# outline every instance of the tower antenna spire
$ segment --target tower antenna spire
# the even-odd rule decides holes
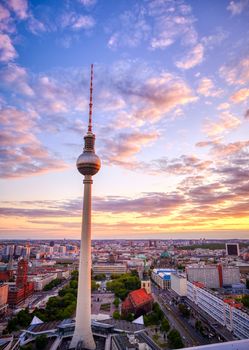
[[[90,88],[90,93],[89,110],[89,117],[88,132],[92,132],[92,109],[93,105],[92,100],[93,102],[92,98],[93,88],[93,64],[91,64],[91,71]]]

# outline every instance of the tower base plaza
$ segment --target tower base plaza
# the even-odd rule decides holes
[[[91,320],[91,328],[96,347],[97,350],[117,350],[115,349],[125,350],[129,347],[134,349],[161,350],[158,346],[147,334],[145,326],[121,320],[115,320],[109,317],[109,319],[98,321]],[[36,337],[45,334],[49,340],[51,350],[64,350],[69,349],[75,327],[75,321],[72,319],[68,319],[61,321],[54,321],[43,323],[43,322],[29,326],[21,335],[18,342],[19,347],[34,343]],[[249,339],[244,339],[235,341],[193,347],[187,348],[190,350],[249,350]],[[85,349],[80,344],[79,344],[78,349]],[[9,348],[14,349],[14,347]]]

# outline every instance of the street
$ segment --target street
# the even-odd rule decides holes
[[[181,335],[186,348],[187,347],[196,346],[202,344],[196,339],[195,339],[181,320],[179,320],[178,316],[177,318],[170,306],[164,302],[160,295],[159,296],[160,291],[156,287],[152,285],[152,294],[154,298],[155,301],[159,303],[160,306],[165,315],[168,319],[170,323],[171,327],[177,329]]]

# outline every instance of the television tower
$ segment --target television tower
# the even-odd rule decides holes
[[[94,147],[95,141],[95,136],[92,132],[92,115],[93,69],[93,63],[91,67],[90,94],[88,131],[84,137],[84,143],[85,141],[83,152],[79,157],[76,164],[78,170],[84,177],[83,183],[84,185],[84,192],[83,207],[82,222],[81,239],[79,268],[78,287],[77,303],[75,325],[74,333],[70,345],[70,349],[85,349],[94,350],[96,347],[91,328],[91,203],[92,197],[91,193],[92,185],[92,176],[96,174],[99,171],[101,164],[99,157],[95,153]]]

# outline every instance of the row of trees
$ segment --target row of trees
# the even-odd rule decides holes
[[[158,303],[154,303],[152,312],[144,316],[144,322],[145,326],[150,326],[154,325],[159,326],[160,331],[165,334],[166,333],[167,333],[168,345],[171,349],[179,349],[184,347],[184,345],[181,338],[180,333],[175,329],[170,330],[170,325],[168,320],[165,316]],[[157,329],[156,327],[156,331],[157,333]]]
[[[44,286],[43,290],[46,291],[52,290],[55,287],[61,284],[63,280],[58,278],[57,278],[53,280],[45,286]]]

